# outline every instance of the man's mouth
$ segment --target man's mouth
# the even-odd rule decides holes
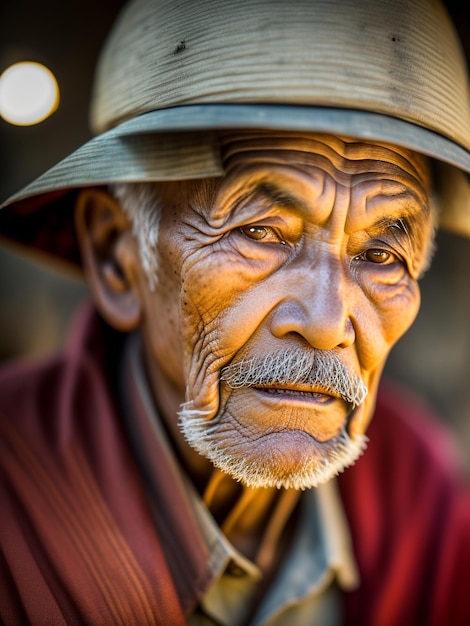
[[[353,404],[344,399],[340,394],[326,389],[322,385],[294,382],[284,383],[263,383],[231,389],[227,395],[224,407],[228,414],[236,416],[237,423],[246,424],[250,431],[257,428],[264,433],[283,432],[288,439],[290,431],[295,438],[295,433],[302,432],[313,437],[318,443],[323,443],[340,434],[347,426],[355,411]]]
[[[321,390],[300,388],[295,386],[290,387],[259,386],[255,385],[252,388],[262,395],[270,397],[271,399],[299,401],[304,402],[311,402],[318,405],[329,405],[339,400],[344,401],[340,397]]]

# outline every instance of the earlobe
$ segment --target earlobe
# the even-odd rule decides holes
[[[89,188],[81,191],[77,199],[75,210],[76,229],[81,251],[84,269],[97,306],[100,312],[110,325],[122,331],[132,330],[139,326],[141,319],[141,304],[137,281],[136,266],[138,259],[136,243],[132,235],[129,220],[122,210],[117,200],[105,191],[97,188]]]

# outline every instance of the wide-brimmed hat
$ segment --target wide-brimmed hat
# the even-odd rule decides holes
[[[82,187],[122,182],[159,181],[219,176],[224,174],[217,134],[224,129],[261,129],[318,132],[390,143],[431,156],[438,165],[435,183],[442,198],[441,226],[470,237],[470,97],[467,72],[460,44],[446,11],[438,0],[305,0],[136,0],[125,7],[111,32],[98,65],[90,120],[97,136],[3,204],[9,208],[0,213],[0,230],[7,236],[78,263],[78,255],[71,224],[74,191]]]

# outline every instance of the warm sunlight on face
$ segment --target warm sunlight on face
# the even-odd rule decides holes
[[[142,279],[145,307],[144,343],[154,374],[156,397],[171,387],[181,404],[180,427],[192,449],[243,484],[253,487],[311,488],[327,480],[355,461],[365,446],[365,431],[373,413],[378,384],[389,350],[410,326],[419,310],[418,280],[431,238],[430,173],[424,158],[399,147],[331,136],[259,131],[225,133],[222,147],[225,175],[207,195],[202,188],[167,183],[159,188],[162,209],[158,249],[160,270],[152,292]]]

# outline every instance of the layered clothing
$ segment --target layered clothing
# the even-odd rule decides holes
[[[108,328],[91,308],[84,309],[62,354],[44,360],[7,366],[0,376],[0,622],[7,625],[36,624],[185,624],[207,605],[210,590],[234,560],[229,553],[223,568],[214,567],[216,541],[209,540],[193,499],[189,477],[179,468],[171,447],[155,431],[150,398],[139,387],[139,379],[115,364],[123,361],[125,338]],[[363,457],[337,479],[351,543],[345,550],[305,551],[312,561],[311,578],[322,557],[330,579],[322,593],[335,586],[343,623],[367,626],[394,626],[398,624],[462,625],[470,623],[468,562],[470,557],[470,499],[450,440],[426,407],[399,389],[384,386],[379,394],[376,412],[369,431],[370,445]],[[300,500],[313,517],[326,506],[308,503],[312,492],[305,492]],[[313,536],[319,527],[312,523],[312,538],[305,523],[302,536],[311,547],[323,544]],[[330,557],[342,553],[340,561]]]

